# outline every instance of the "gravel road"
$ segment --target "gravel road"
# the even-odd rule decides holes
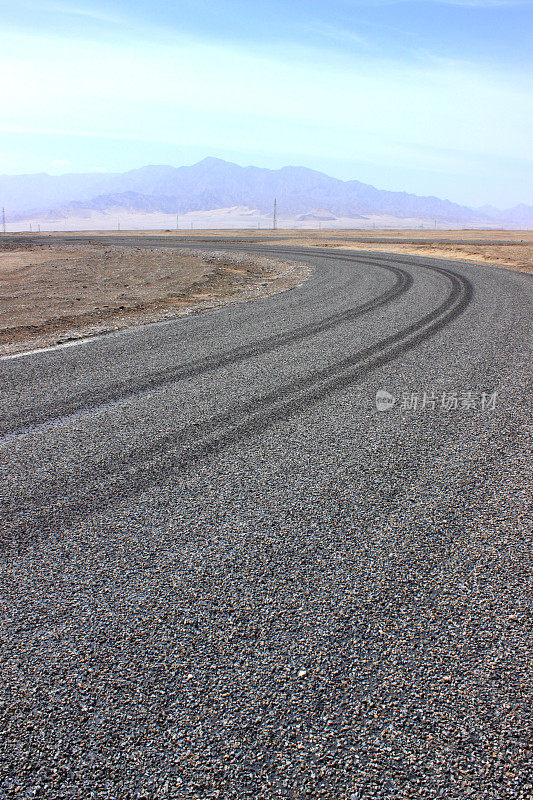
[[[533,793],[531,724],[533,720],[531,549],[531,276],[480,265],[411,257],[225,242],[224,249],[292,257],[315,268],[309,281],[281,294],[179,320],[149,325],[61,348],[0,361],[0,493],[2,505],[2,662],[0,798],[336,799],[529,800]],[[123,237],[123,246],[155,246],[151,237]],[[389,406],[377,409],[377,392]]]

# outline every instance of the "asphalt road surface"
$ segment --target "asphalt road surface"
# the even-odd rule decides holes
[[[531,742],[532,698],[531,520],[528,509],[531,461],[531,276],[480,265],[403,256],[299,250],[242,243],[231,247],[286,255],[316,267],[307,283],[277,296],[87,341],[83,344],[0,361],[2,596],[1,798],[332,798],[344,800],[428,798],[532,798],[533,787]]]

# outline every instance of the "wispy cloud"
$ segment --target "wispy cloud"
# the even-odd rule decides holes
[[[77,3],[65,2],[38,2],[39,9],[48,13],[86,19],[116,25],[121,25],[127,22],[127,16],[109,12],[107,8],[94,4],[85,6]],[[26,4],[35,7],[36,3],[31,1]]]
[[[417,3],[403,4],[402,0],[372,0],[375,13],[359,14],[347,21],[314,3],[314,20],[295,18],[258,39],[247,28],[231,39],[210,28],[197,30],[176,24],[165,26],[142,0],[126,15],[127,2],[115,13],[87,0],[80,7],[63,0],[50,0],[32,27],[27,0],[23,12],[0,31],[0,132],[18,132],[64,142],[68,139],[109,141],[110,151],[119,151],[121,143],[144,142],[147,148],[163,143],[182,150],[202,148],[206,154],[245,153],[250,162],[267,159],[315,165],[335,158],[341,164],[366,163],[391,175],[398,172],[414,176],[410,188],[417,191],[416,176],[422,168],[443,177],[451,163],[445,152],[455,151],[453,170],[472,175],[473,151],[478,163],[507,164],[513,157],[525,164],[530,150],[531,66],[511,61],[484,59],[462,39],[453,51],[436,46],[424,27],[408,26]],[[463,33],[451,11],[419,14],[420,18],[454,17],[447,32],[454,43]],[[449,5],[510,5],[486,0],[443,0]],[[503,165],[494,171],[494,181],[505,181]],[[514,46],[516,26],[508,28],[508,41]],[[419,4],[442,4],[441,0],[419,0]],[[433,23],[432,35],[440,36],[440,25]],[[53,158],[70,157],[59,150]],[[102,162],[101,151],[90,158]],[[492,19],[483,30],[493,31]],[[386,1],[391,12],[381,13]],[[365,5],[353,0],[352,9]],[[433,191],[450,194],[436,185]]]
[[[301,26],[308,32],[333,42],[354,45],[368,46],[370,40],[356,31],[326,22],[316,20]]]
[[[86,5],[69,2],[37,2],[34,0],[20,0],[17,5],[19,9],[26,9],[28,14],[42,13],[52,17],[68,17],[82,19],[114,25],[122,25],[126,23],[128,19],[127,15],[121,15],[111,12],[106,8],[97,4]]]

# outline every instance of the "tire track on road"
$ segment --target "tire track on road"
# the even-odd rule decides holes
[[[321,320],[309,323],[287,332],[274,335],[249,344],[233,348],[221,354],[200,359],[178,366],[174,366],[129,380],[116,382],[100,390],[88,390],[64,401],[54,401],[0,421],[0,436],[20,433],[43,424],[65,418],[81,411],[89,411],[111,402],[123,400],[145,391],[154,390],[181,380],[194,378],[220,368],[232,366],[245,360],[272,352],[280,347],[294,344],[344,323],[353,321],[359,317],[391,302],[410,289],[413,282],[412,275],[400,267],[378,264],[379,268],[390,272],[396,279],[393,286],[375,298],[353,308],[332,314]],[[332,260],[376,266],[375,262],[356,258],[326,255]],[[316,258],[324,256],[312,253]]]
[[[9,503],[5,510],[4,539],[30,538],[36,530],[61,527],[136,495],[232,445],[263,432],[273,425],[283,422],[314,404],[325,399],[332,393],[349,387],[375,369],[388,363],[445,327],[458,317],[471,302],[473,291],[470,281],[453,271],[436,267],[427,267],[447,277],[451,284],[451,290],[443,302],[432,311],[402,330],[329,366],[243,404],[238,404],[224,413],[161,438],[148,447],[133,449],[120,461],[91,464],[75,474],[69,474],[66,480],[47,484],[45,493],[39,488]],[[76,487],[75,495],[69,497],[69,487],[74,483]],[[57,497],[66,499],[58,508]],[[105,487],[105,497],[100,493]]]

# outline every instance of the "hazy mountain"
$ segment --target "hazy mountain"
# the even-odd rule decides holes
[[[62,204],[78,200],[90,200],[98,194],[108,191],[116,176],[111,174],[67,174],[59,176],[52,176],[43,174],[13,175],[0,175],[0,205],[6,209],[6,214],[15,214],[35,210],[43,211],[54,208]]]
[[[529,223],[533,221],[533,207],[525,204],[519,204],[512,208],[503,212],[499,212],[499,216],[498,218],[505,222],[513,222],[525,224]]]
[[[475,209],[477,213],[496,222],[513,222],[526,224],[533,222],[533,206],[523,204],[519,204],[510,209],[502,210],[490,205],[486,205],[479,208]]]
[[[287,167],[277,170],[241,166],[214,158],[207,158],[191,167],[149,166],[119,174],[93,174],[0,176],[0,204],[6,208],[8,219],[52,211],[55,216],[75,215],[92,209],[102,211],[119,208],[140,211],[160,211],[170,213],[182,213],[243,205],[269,214],[276,197],[280,216],[291,217],[308,214],[324,216],[358,217],[365,214],[387,214],[397,217],[459,222],[499,221],[524,223],[533,221],[533,207],[522,205],[503,212],[489,207],[473,209],[434,197],[426,197],[400,192],[384,191],[357,181],[342,181],[304,167]]]

